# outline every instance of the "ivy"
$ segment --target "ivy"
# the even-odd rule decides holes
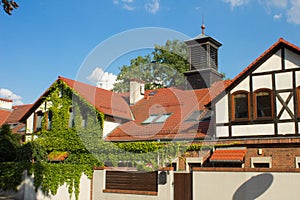
[[[21,183],[22,177],[22,172],[26,169],[34,174],[34,184],[37,190],[40,187],[45,194],[56,194],[58,188],[66,182],[70,195],[74,192],[77,200],[79,193],[80,178],[83,172],[91,179],[93,171],[93,166],[103,166],[108,163],[117,166],[119,162],[128,163],[140,170],[155,170],[166,165],[167,163],[171,163],[173,158],[180,157],[184,157],[185,151],[198,151],[204,149],[210,149],[214,146],[202,145],[201,140],[199,143],[177,142],[124,142],[116,143],[106,142],[102,140],[103,132],[104,114],[97,110],[62,81],[57,81],[47,92],[44,98],[45,107],[44,111],[51,112],[51,125],[45,116],[42,122],[42,130],[36,133],[38,137],[35,141],[24,144],[19,148],[18,161],[33,161],[35,162],[4,163],[0,164],[1,173],[0,174],[1,178],[0,185],[2,189],[16,189],[17,185]],[[54,163],[46,157],[52,152],[54,156],[58,152],[63,152],[69,156],[61,163]],[[74,120],[70,124],[70,109],[72,110]],[[49,126],[52,129],[48,130]]]

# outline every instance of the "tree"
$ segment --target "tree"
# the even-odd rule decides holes
[[[0,129],[0,162],[7,162],[14,161],[17,157],[18,149],[20,145],[20,137],[17,135],[12,133],[8,124],[4,124]]]
[[[11,13],[15,8],[16,10],[19,6],[15,1],[11,0],[1,0],[0,5],[2,5],[5,12],[9,15],[11,15]]]
[[[187,55],[187,48],[184,42],[177,40],[172,41],[168,40],[164,46],[155,45],[152,53],[145,56],[139,56],[136,58],[132,59],[129,66],[125,65],[121,68],[121,72],[119,74],[117,78],[117,82],[114,86],[113,90],[116,92],[129,92],[129,83],[130,79],[135,78],[145,81],[145,89],[155,89],[157,88],[174,86],[179,87],[184,86],[185,82],[184,78],[183,73],[188,70],[189,66]]]

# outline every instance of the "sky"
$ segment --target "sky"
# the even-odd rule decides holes
[[[146,55],[156,43],[162,45],[168,39],[176,39],[185,40],[195,37],[201,33],[201,25],[203,20],[206,27],[205,33],[223,44],[219,51],[219,71],[224,72],[228,78],[233,78],[281,37],[300,47],[300,0],[159,0],[107,0],[103,1],[95,0],[82,1],[76,0],[37,0],[33,1],[23,0],[16,0],[20,7],[9,16],[4,11],[0,12],[0,67],[1,71],[0,86],[0,97],[13,99],[15,105],[22,104],[34,103],[59,76],[96,84],[100,76],[108,86],[119,72],[120,67],[128,65],[131,59],[139,55]]]

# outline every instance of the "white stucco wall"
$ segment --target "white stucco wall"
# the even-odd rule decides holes
[[[56,195],[45,195],[39,188],[37,192],[35,192],[35,188],[33,183],[34,177],[33,179],[33,175],[27,175],[27,174],[26,170],[23,174],[24,175],[23,180],[19,187],[17,192],[13,192],[9,191],[8,192],[9,195],[15,197],[16,199],[33,200],[31,199],[42,200],[75,200],[75,193],[73,193],[71,199],[66,184],[63,185],[58,188],[57,193]],[[91,189],[91,180],[87,176],[83,174],[80,180],[80,185],[79,189],[80,191],[79,196],[79,200],[88,200],[90,199]],[[1,194],[5,195],[5,191]]]
[[[156,195],[143,195],[131,194],[109,193],[103,193],[103,189],[105,189],[105,176],[106,170],[94,170],[93,179],[93,185],[92,200],[123,200],[139,200],[143,199],[148,200],[173,200],[174,198],[173,184],[174,176],[174,172],[172,171],[168,171],[167,179],[167,183],[164,185],[158,185],[158,194]]]
[[[255,73],[268,72],[276,70],[281,70],[281,50],[279,50],[260,66],[253,72]]]
[[[250,91],[250,87],[249,76],[247,77],[242,81],[234,88],[232,89],[230,93],[232,94],[233,93],[237,91],[243,90],[244,91],[248,91],[248,92]]]
[[[226,95],[220,99],[216,104],[215,107],[216,111],[215,112],[216,117],[216,121],[217,125],[219,123],[227,123],[229,122],[228,115],[228,101],[229,95]]]
[[[232,126],[232,136],[248,136],[265,135],[274,135],[274,125],[273,123],[271,124],[265,124],[247,125],[236,125]]]
[[[297,71],[296,74],[296,87],[300,86],[300,71]]]
[[[217,126],[216,129],[216,136],[217,138],[222,137],[229,137],[229,130],[228,126]]]
[[[276,89],[279,90],[285,89],[289,89],[293,88],[292,83],[293,85],[292,79],[293,81],[292,76],[292,72],[287,72],[283,73],[277,73],[275,76]]]
[[[294,200],[298,200],[300,195],[299,187],[300,181],[300,173],[278,173],[272,172],[268,173],[248,172],[205,172],[193,171],[193,199],[211,199],[234,200],[248,199],[267,200],[280,200],[285,199]]]
[[[264,75],[260,76],[253,76],[253,91],[255,91],[259,89],[265,88],[270,89],[272,89],[272,76],[270,75]]]
[[[27,118],[26,123],[26,133],[33,133],[34,125],[34,113],[33,113],[30,115],[31,116]]]
[[[113,122],[105,120],[103,126],[103,137],[105,137],[112,131],[120,125],[120,123]]]
[[[278,123],[278,134],[294,134],[295,132],[295,123],[291,122],[292,123]]]

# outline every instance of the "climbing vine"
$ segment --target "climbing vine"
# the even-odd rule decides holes
[[[210,149],[213,147],[208,145],[204,146],[200,143],[176,142],[127,142],[113,143],[102,141],[102,131],[104,120],[104,115],[96,109],[63,82],[59,80],[50,87],[43,100],[44,112],[47,112],[42,121],[42,129],[36,134],[38,137],[35,141],[27,143],[21,146],[19,151],[18,162],[14,163],[0,163],[0,187],[3,189],[15,189],[22,180],[22,173],[25,169],[29,172],[34,174],[34,184],[37,190],[39,188],[46,194],[56,194],[58,188],[65,183],[67,184],[70,196],[74,192],[77,200],[78,199],[80,178],[84,172],[91,179],[94,166],[103,166],[108,163],[118,167],[119,162],[130,164],[140,170],[155,170],[166,165],[167,163],[171,163],[173,158],[180,157],[187,151],[198,151],[204,149]],[[50,154],[54,157],[62,152],[67,153],[68,157],[64,160],[57,163],[53,163]],[[33,162],[24,162],[29,160]]]

